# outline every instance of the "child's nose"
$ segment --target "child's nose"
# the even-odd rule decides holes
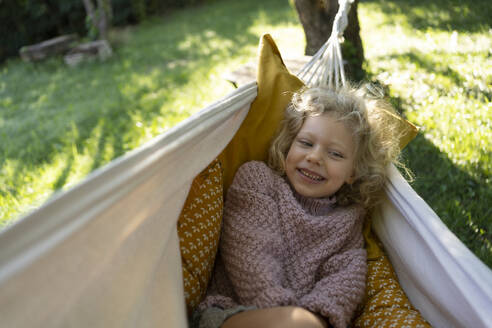
[[[316,164],[320,164],[321,160],[321,156],[318,148],[317,147],[313,147],[309,153],[308,152],[307,159],[308,161],[313,163]]]

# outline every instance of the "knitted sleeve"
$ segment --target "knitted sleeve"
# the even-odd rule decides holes
[[[366,252],[363,246],[363,238],[360,230],[362,226],[358,226],[352,234],[351,238],[340,253],[331,257],[323,265],[320,274],[320,278],[311,292],[301,298],[297,305],[301,306],[313,312],[318,313],[329,319],[330,324],[337,328],[347,327],[358,305],[362,301],[364,296],[367,267],[366,262]]]
[[[260,162],[249,162],[242,166],[238,171],[228,192],[224,208],[224,224],[221,242],[221,252],[226,271],[230,279],[241,304],[262,307],[289,305],[293,304],[294,292],[282,286],[284,271],[281,265],[276,259],[275,253],[280,251],[281,240],[277,230],[278,209],[269,191],[272,180],[270,169]]]

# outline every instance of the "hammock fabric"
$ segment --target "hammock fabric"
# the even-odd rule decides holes
[[[289,73],[273,40],[269,35],[264,35],[260,43],[260,49],[257,81],[258,85],[258,95],[251,105],[248,115],[229,144],[219,157],[224,173],[224,190],[228,187],[230,181],[241,164],[252,159],[264,161],[266,160],[271,137],[277,128],[292,93],[304,85],[297,77]],[[212,269],[210,265],[215,257],[219,236],[215,227],[217,216],[222,216],[221,205],[217,201],[216,186],[220,184],[220,179],[215,179],[217,175],[213,163],[194,180],[178,222],[178,232],[182,256],[185,293],[188,313],[192,312],[195,306],[203,299]],[[358,328],[373,327],[388,327],[406,325],[410,328],[416,327],[423,328],[429,326],[421,316],[411,305],[400,286],[387,259],[371,230],[367,219],[365,232],[369,272],[364,306],[357,314],[353,326]],[[416,134],[416,129],[404,120],[397,118],[407,133],[402,139],[402,144],[406,144]],[[210,218],[204,218],[205,214]]]
[[[243,122],[248,122],[248,111],[257,94],[257,83],[251,83],[238,89],[141,147],[93,173],[77,186],[52,198],[49,202],[0,233],[0,316],[3,327],[161,327],[186,327],[186,316],[177,225],[177,221],[193,179],[222,152],[233,138]],[[408,185],[395,168],[390,168],[391,176],[386,188],[387,200],[373,216],[372,227],[384,245],[401,283],[411,302],[434,327],[487,327],[492,321],[492,272],[469,251],[444,225],[430,208]]]

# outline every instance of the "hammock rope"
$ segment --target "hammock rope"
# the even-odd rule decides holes
[[[339,8],[334,20],[331,34],[327,41],[316,53],[313,57],[298,74],[298,77],[304,81],[309,86],[326,86],[330,88],[334,87],[338,89],[341,85],[345,85],[346,81],[343,63],[343,59],[341,49],[341,44],[344,40],[343,34],[348,24],[348,14],[354,0],[339,0]]]

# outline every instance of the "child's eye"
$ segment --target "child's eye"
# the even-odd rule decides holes
[[[312,143],[310,141],[301,139],[297,141],[303,146],[310,147],[312,146]]]
[[[329,154],[334,157],[336,158],[340,158],[340,159],[344,158],[344,155],[343,154],[336,151],[329,151]]]

